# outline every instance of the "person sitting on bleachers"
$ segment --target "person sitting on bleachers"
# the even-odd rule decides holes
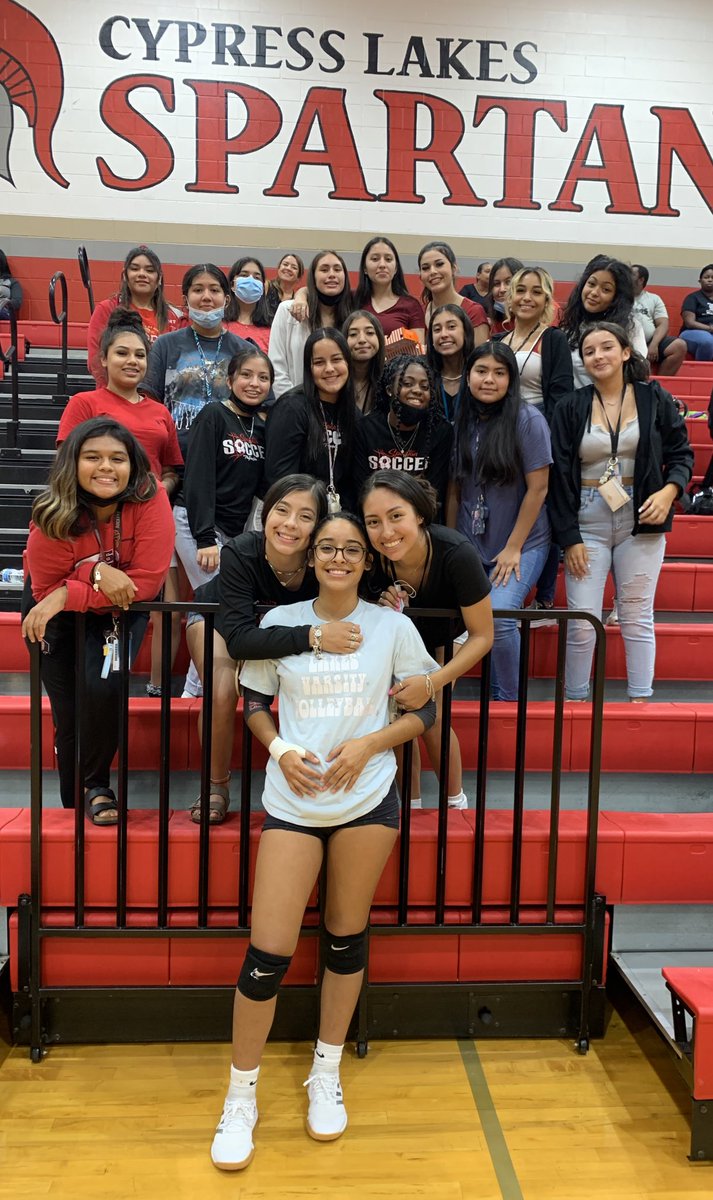
[[[489,278],[492,267],[492,262],[485,262],[478,265],[473,283],[466,284],[458,290],[460,295],[474,302],[482,305],[488,294]]]
[[[683,325],[679,335],[696,361],[713,361],[713,264],[707,264],[702,270],[699,277],[700,290],[689,294],[684,299],[681,312]]]
[[[661,376],[673,376],[678,372],[687,354],[687,346],[681,337],[668,336],[669,326],[668,312],[660,296],[646,290],[649,278],[648,268],[635,263],[631,268],[634,293],[633,311],[642,325],[648,348],[648,358],[652,371]]]
[[[18,280],[13,277],[10,268],[7,258],[2,250],[0,250],[0,320],[10,319],[12,309],[18,313],[22,303],[23,295],[21,286]]]
[[[149,340],[152,344],[160,334],[179,328],[183,320],[181,311],[169,305],[164,296],[164,282],[162,265],[157,255],[146,246],[138,246],[129,251],[125,259],[122,271],[120,289],[118,293],[97,304],[89,323],[87,335],[88,367],[100,388],[106,384],[106,376],[101,360],[101,339],[112,312],[118,307],[134,309],[140,316]]]

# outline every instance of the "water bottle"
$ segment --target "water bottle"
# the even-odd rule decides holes
[[[24,582],[24,574],[22,569],[4,568],[1,573],[0,578],[3,584],[7,584],[15,586],[23,586]]]

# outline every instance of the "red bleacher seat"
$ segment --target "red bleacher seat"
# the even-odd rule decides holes
[[[694,1016],[693,1055],[693,1098],[700,1100],[713,1100],[713,969],[698,967],[666,967],[661,970],[669,988],[681,1001],[685,1007]]]

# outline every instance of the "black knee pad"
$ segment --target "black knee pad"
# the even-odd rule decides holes
[[[323,962],[326,968],[339,975],[348,975],[356,973],[362,970],[366,964],[367,928],[356,934],[341,936],[335,935],[325,928],[322,941]]]
[[[257,948],[250,943],[237,983],[238,991],[247,998],[257,1001],[264,1001],[274,998],[291,961],[291,956],[274,955]]]

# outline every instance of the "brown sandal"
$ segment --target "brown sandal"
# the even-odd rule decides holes
[[[210,779],[209,810],[209,824],[219,824],[224,821],[229,807],[230,797],[227,785],[231,777],[230,773],[223,779],[217,781]],[[199,824],[201,819],[201,797],[198,797],[191,808],[190,815],[192,821]]]

